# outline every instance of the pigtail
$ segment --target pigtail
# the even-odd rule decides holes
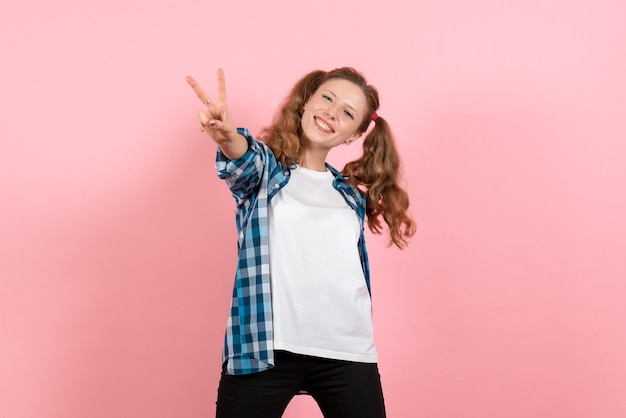
[[[382,117],[376,116],[375,125],[363,140],[363,155],[358,159],[348,163],[343,170],[343,174],[351,183],[365,194],[367,202],[367,208],[368,227],[374,233],[381,234],[383,229],[381,218],[389,226],[390,242],[402,250],[408,244],[407,240],[415,233],[416,227],[408,212],[409,202],[408,194],[399,184],[401,177],[401,161],[388,123]]]
[[[300,144],[301,122],[304,106],[309,98],[317,89],[327,75],[326,71],[316,70],[306,75],[296,83],[289,94],[283,101],[275,115],[272,125],[263,128],[260,133],[259,139],[268,145],[273,152],[276,158],[285,166],[290,166],[295,162],[300,161],[303,151]]]

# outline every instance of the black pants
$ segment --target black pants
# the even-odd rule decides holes
[[[275,351],[275,367],[263,372],[246,375],[227,375],[223,373],[219,385],[216,418],[280,418],[292,398],[299,393],[309,393],[318,404],[325,418],[385,418],[385,409],[377,363],[359,363],[318,358],[298,355],[282,351]]]

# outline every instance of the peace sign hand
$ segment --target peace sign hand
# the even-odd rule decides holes
[[[225,142],[232,141],[237,135],[237,133],[229,113],[226,102],[226,91],[224,71],[220,68],[217,72],[217,96],[215,100],[211,100],[198,83],[191,77],[187,75],[186,80],[198,97],[206,107],[198,112],[197,114],[201,130],[206,132],[216,143],[221,144]]]

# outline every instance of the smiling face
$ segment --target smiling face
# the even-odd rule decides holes
[[[313,94],[305,105],[301,120],[302,132],[301,142],[305,148],[323,150],[327,152],[334,147],[343,143],[348,143],[358,138],[362,133],[357,131],[367,110],[367,99],[359,86],[347,80],[335,78],[324,82]]]

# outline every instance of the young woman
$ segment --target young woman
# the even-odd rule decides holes
[[[223,353],[223,370],[218,391],[217,418],[280,418],[291,399],[299,393],[308,393],[314,398],[326,418],[382,418],[385,413],[372,326],[369,267],[364,237],[365,221],[372,232],[381,234],[384,222],[388,227],[390,242],[403,249],[416,227],[408,212],[409,198],[399,184],[400,160],[387,122],[376,113],[379,103],[377,91],[353,68],[340,68],[329,72],[315,71],[307,74],[294,86],[277,113],[272,124],[262,130],[257,142],[246,129],[235,127],[227,106],[224,72],[218,69],[217,96],[212,100],[190,76],[186,79],[205,106],[198,114],[200,129],[218,144],[216,164],[219,177],[225,180],[237,203],[238,263]],[[330,149],[355,142],[366,132],[362,157],[347,164],[340,172],[325,162]]]

